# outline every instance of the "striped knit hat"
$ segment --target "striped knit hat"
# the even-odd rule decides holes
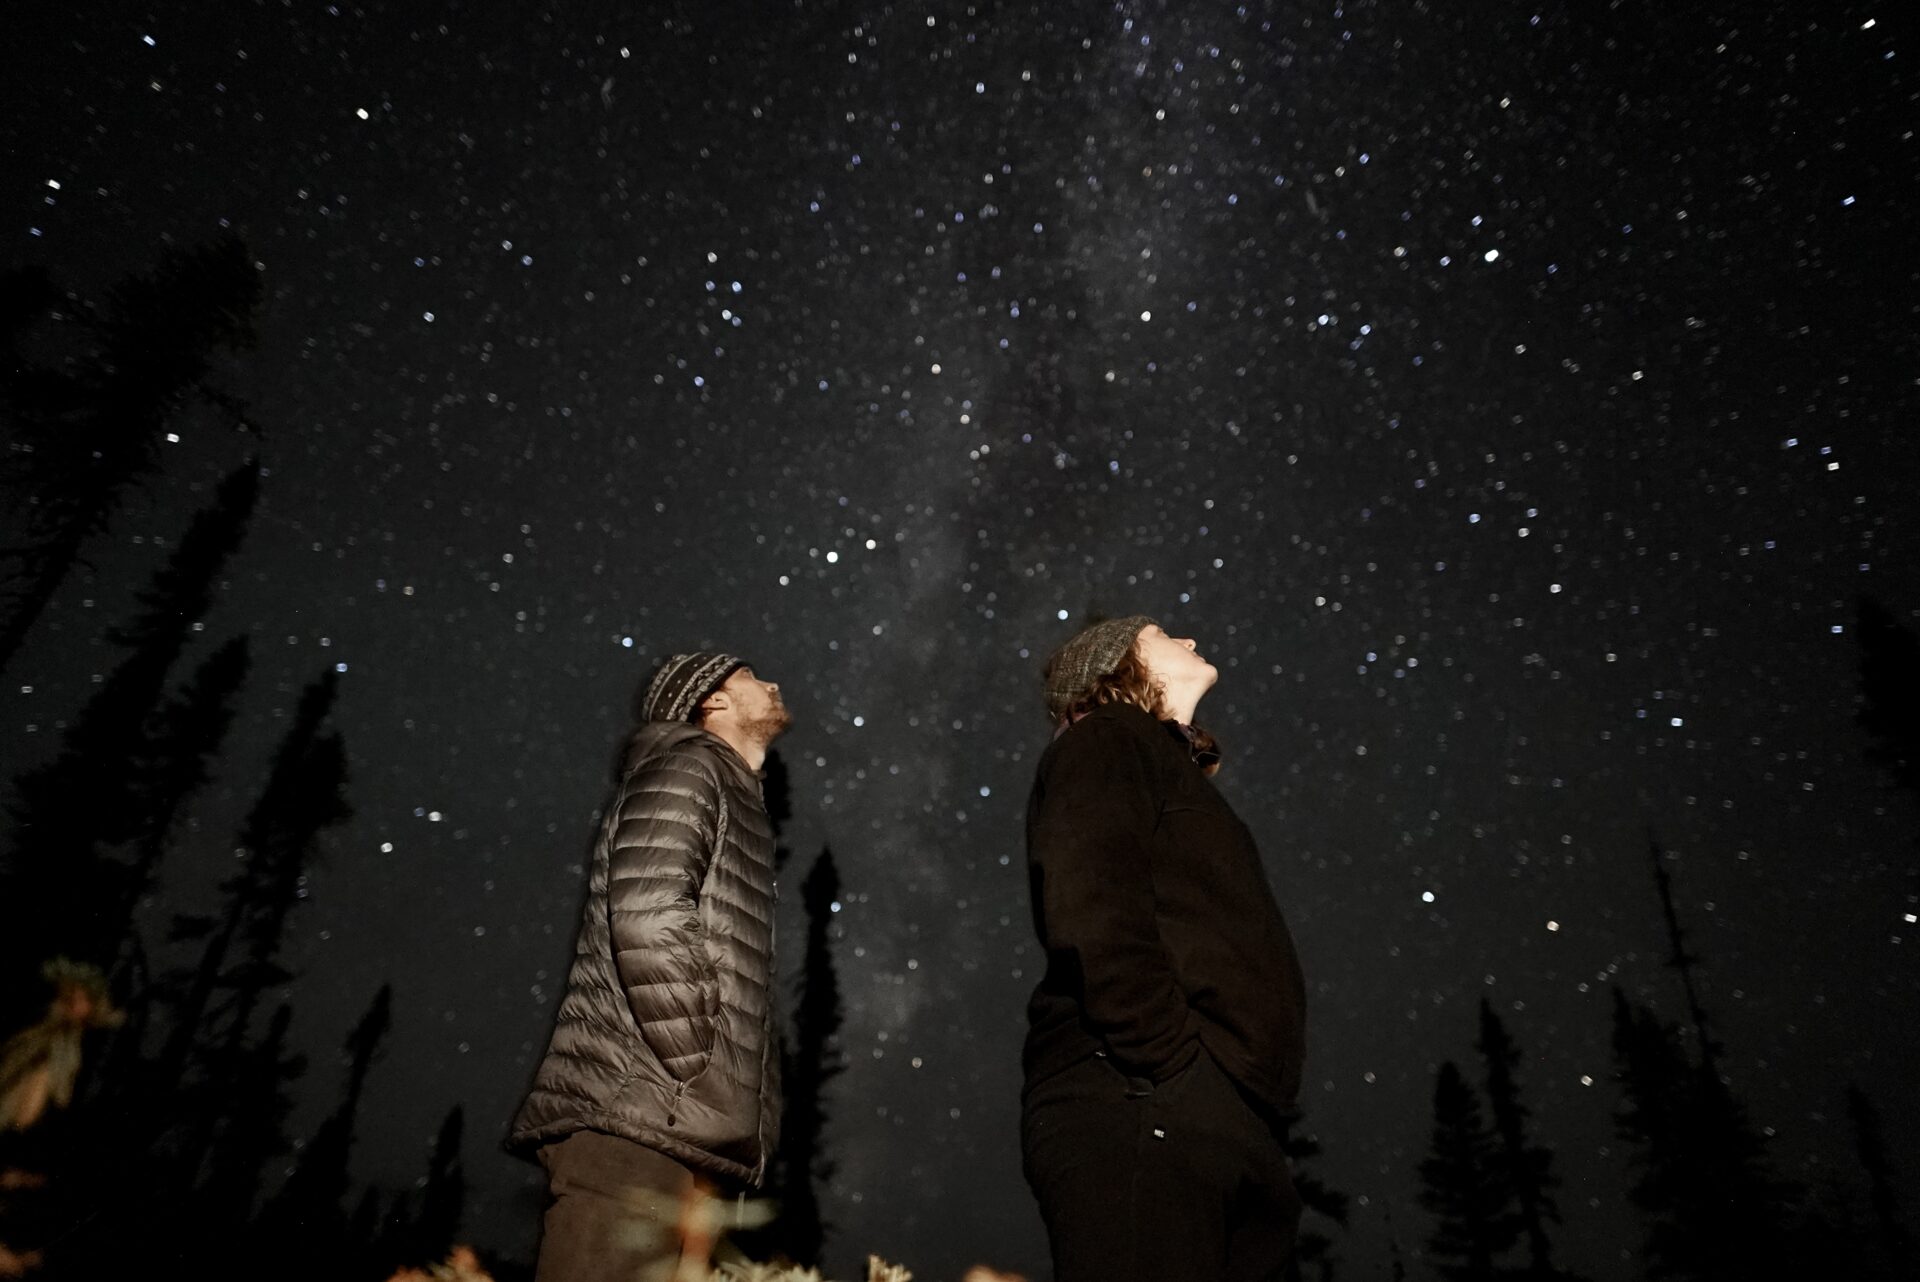
[[[1073,636],[1054,653],[1047,666],[1045,695],[1048,712],[1055,720],[1065,719],[1074,704],[1091,692],[1098,678],[1113,672],[1131,648],[1140,632],[1157,621],[1147,616],[1130,616],[1093,623]]]
[[[722,653],[697,652],[673,655],[664,660],[649,684],[640,702],[639,709],[642,720],[686,722],[705,698],[719,688],[735,670],[747,666],[746,659]]]

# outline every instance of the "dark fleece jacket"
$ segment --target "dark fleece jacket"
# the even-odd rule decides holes
[[[1102,706],[1056,738],[1041,757],[1028,811],[1029,879],[1036,930],[1048,967],[1031,1000],[1024,1066],[1030,1085],[1101,1051],[1129,1074],[1162,1081],[1189,1065],[1202,1046],[1264,1111],[1276,1118],[1293,1112],[1300,1083],[1304,1041],[1304,986],[1293,942],[1262,869],[1254,838],[1192,759],[1181,728],[1125,703]]]

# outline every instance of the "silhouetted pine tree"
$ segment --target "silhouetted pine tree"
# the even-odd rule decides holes
[[[179,1082],[153,1082],[145,1057],[154,1053],[148,1036],[166,1004],[162,985],[151,983],[148,948],[132,925],[139,899],[151,888],[181,816],[205,782],[232,718],[231,704],[248,668],[246,640],[236,637],[202,663],[186,687],[154,719],[134,763],[131,851],[123,902],[108,911],[121,942],[114,978],[125,993],[128,1019],[85,1082],[82,1128],[99,1132],[86,1140],[105,1166],[121,1167],[133,1152],[148,1161],[145,1139],[157,1113],[179,1091]]]
[[[1709,1282],[1742,1282],[1795,1275],[1793,1270],[1811,1262],[1800,1260],[1802,1243],[1816,1239],[1797,1189],[1775,1178],[1768,1167],[1764,1144],[1735,1097],[1718,1076],[1686,1060],[1676,1031],[1645,1008],[1631,1006],[1616,988],[1614,1041],[1617,1073],[1626,1102],[1616,1117],[1617,1133],[1636,1148],[1636,1178],[1629,1195],[1650,1221],[1644,1249],[1650,1276]]]
[[[1566,1277],[1553,1267],[1546,1224],[1561,1222],[1551,1191],[1558,1183],[1552,1173],[1552,1152],[1531,1143],[1526,1131],[1530,1111],[1521,1103],[1515,1074],[1520,1056],[1502,1021],[1483,997],[1480,1008],[1480,1031],[1477,1047],[1487,1063],[1487,1093],[1499,1146],[1496,1168],[1514,1208],[1528,1248],[1528,1264],[1516,1274],[1533,1282]]]
[[[1313,1135],[1296,1132],[1288,1125],[1281,1138],[1282,1149],[1289,1161],[1294,1185],[1304,1213],[1321,1217],[1344,1229],[1348,1220],[1349,1199],[1346,1194],[1330,1189],[1322,1180],[1306,1171],[1306,1163],[1321,1154],[1322,1147]],[[1314,1267],[1322,1282],[1331,1277],[1339,1260],[1333,1253],[1333,1237],[1312,1224],[1303,1213],[1303,1226],[1287,1268],[1288,1282],[1298,1282],[1307,1266]]]
[[[284,1186],[268,1203],[258,1219],[256,1240],[284,1258],[276,1272],[282,1277],[324,1279],[360,1276],[364,1255],[376,1225],[354,1226],[345,1207],[350,1185],[349,1164],[359,1109],[370,1068],[391,1026],[391,985],[383,986],[343,1046],[349,1068],[341,1102],[305,1146]]]
[[[172,987],[183,995],[172,1007],[170,1033],[145,1078],[144,1097],[154,1117],[154,1159],[166,1188],[198,1189],[215,1180],[234,1143],[253,1143],[235,1134],[231,1104],[259,1060],[253,1051],[254,1013],[270,989],[288,978],[278,963],[286,920],[298,898],[300,882],[324,831],[350,814],[344,795],[346,758],[338,736],[323,730],[337,691],[337,677],[329,671],[304,691],[297,712],[274,757],[266,783],[238,831],[239,868],[223,884],[225,907],[212,922],[190,922],[190,934],[207,939],[196,967]]]
[[[201,1187],[193,1192],[191,1220],[197,1225],[244,1224],[257,1209],[260,1191],[274,1182],[268,1178],[268,1164],[292,1150],[286,1127],[293,1106],[287,1087],[304,1072],[304,1060],[286,1052],[286,1038],[292,1009],[284,1003],[276,1009],[264,1036],[246,1051],[246,1069],[233,1084]]]
[[[208,401],[237,425],[247,425],[239,405],[206,383],[214,353],[249,342],[261,287],[257,270],[237,240],[226,239],[197,249],[169,251],[152,274],[127,279],[113,289],[104,314],[82,320],[96,346],[76,373],[36,367],[23,350],[24,332],[36,315],[57,306],[60,294],[44,278],[16,275],[5,292],[6,410],[16,448],[8,455],[8,484],[20,497],[25,542],[5,554],[14,567],[0,624],[0,670],[5,668],[92,536],[104,530],[128,487],[155,472],[166,426],[190,400]]]
[[[439,1131],[429,1163],[420,1211],[414,1218],[414,1230],[420,1262],[442,1259],[454,1244],[461,1225],[466,1191],[461,1155],[464,1115],[461,1106],[454,1106],[447,1114]]]
[[[1816,1208],[1807,1200],[1805,1189],[1776,1175],[1768,1158],[1765,1141],[1720,1070],[1721,1046],[1710,1032],[1709,1018],[1692,975],[1701,958],[1687,951],[1661,848],[1649,841],[1672,952],[1668,964],[1679,972],[1701,1050],[1690,1079],[1693,1089],[1686,1120],[1696,1131],[1696,1157],[1706,1161],[1700,1188],[1717,1190],[1697,1211],[1709,1237],[1734,1233],[1738,1240],[1720,1256],[1719,1267],[1746,1270],[1719,1276],[1754,1278],[1789,1275],[1802,1262],[1803,1244],[1826,1236]]]
[[[1649,1010],[1632,1006],[1621,989],[1614,987],[1613,1050],[1624,1105],[1615,1114],[1615,1132],[1633,1148],[1635,1176],[1629,1198],[1651,1218],[1645,1249],[1653,1276],[1668,1276],[1674,1271],[1666,1262],[1676,1254],[1669,1244],[1679,1230],[1670,1223],[1670,1214],[1683,1196],[1682,1185],[1688,1176],[1685,1151],[1690,1068],[1680,1053],[1676,1038]]]
[[[267,782],[238,833],[239,868],[223,885],[227,905],[216,921],[186,923],[190,932],[208,937],[199,963],[188,982],[160,1063],[162,1080],[180,1080],[197,1056],[206,1083],[217,1097],[231,1080],[256,1007],[265,988],[286,978],[277,964],[286,919],[297,900],[300,880],[325,829],[347,818],[345,752],[338,735],[321,730],[337,694],[337,675],[327,672],[305,689],[293,723],[276,753]]]
[[[1648,849],[1671,951],[1666,965],[1679,973],[1689,1015],[1699,1041],[1702,1072],[1718,1077],[1718,1059],[1722,1048],[1710,1031],[1709,1018],[1700,1000],[1694,978],[1694,969],[1700,959],[1687,951],[1685,936],[1672,895],[1671,878],[1665,867],[1666,853],[1649,832]]]
[[[828,1114],[824,1098],[827,1085],[844,1070],[837,1039],[844,1019],[833,955],[832,922],[842,889],[831,848],[824,848],[801,886],[807,925],[802,971],[797,984],[794,1042],[784,1068],[784,1109],[777,1153],[779,1217],[766,1233],[766,1246],[800,1265],[818,1266],[828,1230],[820,1209],[820,1190],[832,1176],[833,1164],[825,1152],[824,1133]]]
[[[1859,599],[1857,632],[1861,649],[1861,694],[1859,722],[1874,740],[1868,756],[1884,768],[1894,783],[1920,797],[1920,634],[1899,624],[1886,608],[1870,597]]]
[[[157,789],[160,780],[148,772],[150,723],[171,669],[209,606],[220,574],[242,538],[257,494],[257,467],[252,462],[230,473],[139,599],[139,613],[109,636],[128,652],[64,734],[59,755],[17,779],[8,812],[13,824],[5,864],[0,870],[0,975],[23,976],[57,953],[109,967],[120,949],[134,874],[114,848],[154,836],[160,824],[170,827],[183,798]],[[15,982],[0,987],[16,995],[29,986]]]
[[[262,1037],[253,1016],[270,989],[287,977],[277,962],[285,922],[322,831],[346,816],[344,752],[336,735],[322,732],[336,692],[336,677],[329,672],[306,690],[260,795],[239,832],[240,869],[225,882],[226,906],[217,921],[193,932],[208,939],[198,967],[172,989],[185,995],[167,1005],[170,1025],[163,1049],[93,1102],[88,1143],[71,1146],[63,1169],[50,1174],[71,1193],[61,1254],[95,1262],[128,1242],[191,1243],[203,1255],[217,1242],[235,1245],[233,1230],[252,1203],[263,1164],[287,1148],[285,1087],[302,1066],[284,1053],[285,1015],[276,1016]],[[118,1235],[74,1231],[82,1224],[112,1225]],[[104,1275],[95,1267],[76,1276]]]
[[[1440,1262],[1439,1272],[1451,1282],[1483,1282],[1492,1276],[1496,1260],[1516,1243],[1519,1226],[1498,1168],[1500,1158],[1495,1135],[1486,1127],[1473,1091],[1451,1060],[1441,1066],[1435,1089],[1435,1121],[1430,1156],[1421,1163],[1421,1203],[1439,1219],[1428,1248]]]
[[[223,240],[202,248],[169,251],[152,275],[132,276],[113,288],[105,315],[83,319],[96,347],[75,375],[46,369],[11,381],[29,395],[9,395],[13,437],[21,447],[11,456],[9,483],[25,501],[25,543],[7,552],[15,567],[5,616],[0,616],[0,668],[5,668],[79,556],[87,538],[101,533],[128,487],[156,471],[166,426],[192,398],[208,401],[237,426],[250,426],[238,404],[206,383],[213,352],[252,341],[254,310],[262,293],[258,274],[239,240]],[[9,365],[23,363],[19,340],[28,293],[15,294]],[[41,305],[58,304],[58,292],[41,290]]]
[[[364,1189],[351,1214],[347,1218],[343,1244],[352,1244],[354,1254],[363,1256],[368,1262],[396,1255],[405,1225],[400,1222],[405,1210],[405,1195],[396,1195],[383,1211],[381,1192],[372,1186]],[[378,1276],[374,1269],[366,1269],[364,1276]],[[359,1250],[361,1244],[372,1244],[368,1250]],[[263,1249],[271,1250],[270,1244]]]
[[[1403,1252],[1397,1232],[1393,1230],[1392,1217],[1390,1207],[1382,1207],[1388,1236],[1390,1268],[1390,1282],[1405,1282],[1406,1274]]]
[[[1899,1220],[1889,1161],[1882,1142],[1879,1115],[1866,1095],[1855,1084],[1848,1087],[1849,1114],[1853,1124],[1860,1167],[1869,1181],[1869,1203],[1873,1214],[1875,1243],[1884,1275],[1890,1278],[1913,1276],[1914,1256],[1912,1236]]]
[[[233,637],[198,666],[185,688],[166,704],[152,720],[137,753],[132,784],[136,822],[129,839],[132,859],[123,900],[117,911],[116,932],[128,945],[121,953],[127,958],[134,943],[130,926],[142,898],[152,890],[161,863],[174,838],[180,819],[211,774],[212,762],[218,756],[235,714],[232,704],[250,669],[249,645],[245,637]]]
[[[791,815],[789,773],[782,756],[777,748],[769,748],[762,765],[761,782],[763,802],[768,814],[770,824],[777,837]]]
[[[463,1128],[463,1109],[456,1105],[445,1115],[429,1157],[427,1171],[417,1199],[411,1194],[397,1195],[382,1218],[375,1207],[374,1224],[384,1220],[385,1227],[377,1233],[362,1234],[356,1229],[354,1237],[373,1241],[381,1271],[397,1266],[423,1268],[443,1260],[455,1243],[463,1213],[466,1187],[460,1154]]]
[[[1901,625],[1881,603],[1864,595],[1859,601],[1857,631],[1861,652],[1861,695],[1858,721],[1871,737],[1868,758],[1883,768],[1890,780],[1920,803],[1920,633]],[[1867,1175],[1877,1250],[1890,1277],[1911,1277],[1915,1266],[1913,1237],[1898,1220],[1891,1173],[1881,1141],[1878,1114],[1858,1086],[1849,1086],[1848,1097],[1861,1169]]]

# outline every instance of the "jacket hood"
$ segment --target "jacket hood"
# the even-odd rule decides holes
[[[649,760],[689,747],[702,747],[748,780],[754,780],[757,776],[733,748],[715,735],[691,723],[664,721],[648,721],[641,724],[629,739],[622,756],[621,772],[624,777]]]

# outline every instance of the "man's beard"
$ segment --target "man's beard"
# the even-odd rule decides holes
[[[791,724],[792,715],[783,704],[776,704],[765,715],[743,723],[741,729],[744,736],[764,746],[769,744]]]

